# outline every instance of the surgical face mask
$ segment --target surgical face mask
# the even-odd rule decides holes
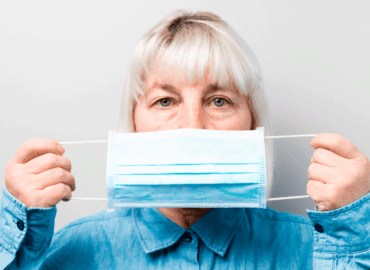
[[[255,207],[266,208],[266,172],[264,140],[264,127],[248,131],[233,131],[198,129],[184,129],[136,133],[120,133],[110,132],[108,143],[107,174],[108,208],[125,207],[167,207],[186,208]]]

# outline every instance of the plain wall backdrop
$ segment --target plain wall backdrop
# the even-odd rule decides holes
[[[64,141],[104,140],[108,138],[108,131],[117,129],[120,100],[126,73],[135,47],[141,37],[162,18],[177,9],[209,11],[214,12],[231,25],[252,48],[261,64],[270,111],[274,135],[315,134],[324,132],[341,134],[352,142],[366,155],[370,157],[368,125],[370,121],[369,91],[370,81],[370,2],[366,1],[233,1],[192,1],[149,0],[139,1],[0,1],[0,151],[0,185],[4,185],[5,165],[24,142],[32,138],[44,138]],[[275,157],[276,167],[272,197],[306,195],[307,172],[314,149],[310,147],[310,138],[275,139]],[[107,144],[84,144],[80,145],[66,145],[64,156],[70,159],[77,186],[74,197],[106,197],[105,175]],[[56,230],[77,218],[106,209],[108,203],[100,201],[72,201],[57,204]],[[314,201],[307,199],[280,201],[268,203],[269,208],[297,214],[306,215],[305,209],[314,209]]]

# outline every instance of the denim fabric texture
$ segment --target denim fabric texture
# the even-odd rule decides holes
[[[215,208],[207,213],[187,230],[175,224],[154,208],[119,208],[112,212],[104,211],[77,220],[69,224],[53,235],[56,207],[44,209],[27,208],[4,189],[1,203],[0,222],[0,269],[224,269],[368,269],[370,265],[369,236],[370,230],[368,214],[370,210],[369,194],[349,205],[333,211],[323,212],[306,210],[310,218],[267,209],[253,208]]]

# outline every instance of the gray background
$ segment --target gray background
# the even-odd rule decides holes
[[[144,33],[165,16],[176,9],[198,10],[214,12],[231,25],[247,42],[257,55],[263,71],[273,127],[274,135],[308,134],[325,132],[341,134],[352,142],[370,158],[368,143],[370,132],[367,127],[370,119],[369,93],[370,77],[370,21],[369,17],[370,3],[366,1],[186,1],[151,1],[65,1],[57,3],[49,1],[0,2],[0,137],[0,185],[4,185],[5,167],[8,161],[25,141],[32,138],[45,138],[66,141],[101,140],[107,139],[108,131],[117,129],[120,98],[126,72],[135,46]],[[310,138],[275,139],[275,151],[276,169],[272,197],[306,195],[307,172],[314,149],[310,147]],[[73,197],[106,197],[105,174],[107,144],[103,144],[65,145],[66,155],[72,162],[77,188]],[[77,218],[106,209],[106,202],[81,201],[59,202],[56,223],[56,230]],[[267,205],[276,210],[305,215],[305,209],[313,209],[314,203],[310,198],[270,203]]]

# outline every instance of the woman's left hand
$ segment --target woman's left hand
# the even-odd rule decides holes
[[[311,160],[311,164],[308,169],[308,175],[309,181],[307,185],[307,194],[315,201],[319,211],[327,211],[337,209],[351,203],[367,194],[370,190],[370,164],[369,159],[348,140],[342,136],[337,134],[322,133],[314,137],[311,142],[311,146],[316,149]]]

